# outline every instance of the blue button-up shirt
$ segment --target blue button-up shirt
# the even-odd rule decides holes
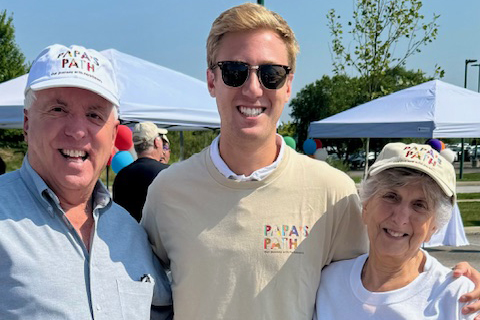
[[[0,176],[0,320],[73,319],[77,320],[92,319],[98,320],[105,319],[149,319],[151,304],[158,306],[170,306],[172,302],[170,288],[167,277],[153,254],[144,230],[123,208],[112,202],[110,195],[104,186],[98,181],[94,191],[94,206],[93,215],[95,222],[92,232],[90,253],[86,248],[80,237],[66,217],[57,197],[33,169],[25,156],[22,169]],[[162,313],[157,315],[162,319],[168,316]]]

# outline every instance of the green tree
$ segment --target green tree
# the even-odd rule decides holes
[[[210,145],[214,138],[219,134],[219,130],[208,130],[204,131],[183,131],[183,139],[184,159],[188,159],[190,157],[194,154],[199,152],[206,147]],[[168,136],[170,143],[171,153],[170,164],[176,162],[180,160],[180,131],[169,131],[167,136]]]
[[[358,78],[345,75],[336,75],[332,77],[324,76],[313,83],[309,84],[299,91],[295,97],[291,100],[290,105],[292,112],[290,115],[293,119],[296,129],[298,140],[298,145],[301,146],[307,137],[310,122],[328,117],[362,103],[366,101],[366,97],[362,91],[362,85]]]
[[[3,12],[0,12],[0,83],[20,76],[28,72],[29,66],[25,61],[25,57],[15,42],[15,30],[13,24],[13,16],[7,17],[7,13],[5,9]]]
[[[290,104],[292,111],[291,115],[297,128],[298,141],[298,145],[301,146],[307,137],[310,122],[323,119],[366,102],[370,100],[366,89],[370,84],[365,78],[352,77],[342,74],[331,77],[325,76],[300,90]],[[432,79],[428,77],[420,70],[415,71],[411,70],[406,70],[402,67],[397,67],[393,69],[386,70],[381,84],[379,84],[374,93],[378,97],[419,84]],[[325,146],[334,146],[340,157],[347,156],[363,145],[360,139],[322,139]],[[376,139],[381,147],[386,143],[382,140]],[[372,144],[372,151],[376,145]]]
[[[296,135],[296,126],[293,122],[289,121],[287,123],[283,123],[283,122],[279,125],[277,130],[278,134],[282,136],[286,136],[295,137]]]
[[[419,13],[422,6],[421,0],[356,0],[352,20],[348,22],[349,32],[353,45],[346,44],[343,38],[344,34],[340,18],[332,8],[327,15],[329,28],[332,36],[333,67],[335,74],[344,74],[347,68],[352,68],[358,72],[359,76],[365,80],[367,96],[369,100],[376,98],[383,91],[378,89],[383,85],[385,76],[388,71],[404,66],[408,58],[416,53],[419,53],[424,46],[436,39],[438,32],[437,15],[433,15],[431,22],[425,22],[425,16]],[[435,71],[442,78],[443,71],[437,66]]]

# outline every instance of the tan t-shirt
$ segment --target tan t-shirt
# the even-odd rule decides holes
[[[161,172],[150,186],[141,223],[146,229],[155,252],[166,264],[170,264],[173,281],[172,285],[175,320],[203,319],[208,320],[243,319],[312,320],[316,293],[320,279],[321,269],[332,261],[351,258],[367,251],[367,236],[361,219],[359,201],[353,181],[346,175],[323,162],[298,154],[292,148],[286,148],[284,157],[278,167],[265,180],[240,182],[227,179],[213,165],[207,148],[198,154]]]

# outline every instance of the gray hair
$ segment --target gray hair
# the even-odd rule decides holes
[[[25,110],[29,110],[33,104],[36,100],[37,99],[36,94],[34,90],[28,89],[25,94],[24,107]],[[115,120],[118,120],[119,117],[118,106],[112,104],[113,107],[114,117]]]
[[[137,154],[140,154],[144,152],[149,150],[149,149],[154,147],[154,142],[157,137],[153,138],[155,139],[151,139],[148,141],[143,141],[137,144],[134,143],[134,148]]]
[[[434,209],[434,220],[437,231],[447,224],[451,216],[453,207],[451,200],[443,191],[437,183],[428,175],[420,171],[408,168],[397,167],[395,168],[387,169],[373,176],[369,176],[366,180],[362,181],[360,192],[360,198],[363,205],[366,205],[368,201],[372,198],[381,190],[404,187],[410,185],[417,184],[422,187],[428,203],[429,207],[433,205]]]

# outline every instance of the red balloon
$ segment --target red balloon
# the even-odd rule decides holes
[[[130,149],[133,145],[133,139],[132,132],[129,127],[128,127],[124,125],[119,125],[118,128],[117,136],[115,142],[115,146],[121,151],[126,151]]]
[[[323,146],[323,145],[320,139],[314,139],[314,140],[316,144],[317,149],[321,149]]]

